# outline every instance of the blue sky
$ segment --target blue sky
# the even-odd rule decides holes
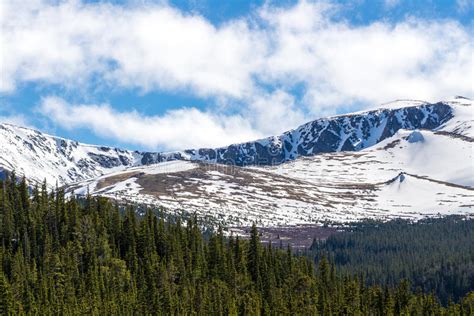
[[[218,146],[279,133],[317,117],[364,109],[399,98],[411,98],[435,101],[458,94],[472,97],[473,71],[472,48],[472,29],[473,7],[470,1],[420,1],[398,0],[374,1],[220,1],[215,0],[143,1],[11,1],[1,2],[1,43],[0,120],[33,127],[52,134],[85,142],[145,150],[164,150]]]

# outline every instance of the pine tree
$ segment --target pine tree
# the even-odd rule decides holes
[[[255,223],[252,226],[250,234],[250,241],[248,251],[248,257],[247,268],[254,283],[259,287],[260,279],[260,245],[258,233]]]

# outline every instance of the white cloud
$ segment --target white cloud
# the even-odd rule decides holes
[[[49,117],[63,128],[67,129],[86,128],[91,130],[98,135],[153,149],[159,148],[169,150],[226,145],[260,137],[262,135],[252,129],[250,122],[238,115],[224,116],[216,115],[193,108],[186,108],[169,111],[161,116],[146,116],[135,111],[125,112],[117,112],[109,104],[70,104],[58,97],[46,97],[41,102],[39,110],[42,114]]]
[[[263,94],[250,101],[247,108],[244,113],[245,117],[248,117],[253,126],[262,134],[266,136],[273,135],[295,128],[306,120],[303,110],[297,106],[295,99],[292,95],[280,90],[278,90],[270,94]]]
[[[140,113],[134,110],[123,112],[116,111],[110,104],[71,104],[59,97],[51,96],[43,98],[38,108],[38,112],[51,120],[64,129],[71,130],[78,128],[86,128],[103,137],[141,146],[151,149],[178,150],[182,149],[206,147],[216,147],[253,140],[275,134],[295,127],[304,122],[304,114],[296,108],[295,101],[291,95],[281,91],[277,91],[254,99],[243,114],[228,115],[222,111],[206,112],[192,107],[169,111],[162,115],[151,116]]]
[[[408,97],[434,99],[451,94],[472,94],[469,80],[465,79],[472,68],[472,37],[467,29],[452,21],[427,21],[411,18],[393,25],[386,23],[374,23],[367,26],[354,26],[332,18],[338,14],[338,7],[328,2],[311,2],[303,0],[291,7],[280,8],[265,4],[255,16],[232,21],[217,27],[201,16],[189,15],[163,4],[156,5],[138,2],[135,6],[123,6],[107,4],[83,4],[77,0],[51,4],[46,1],[23,1],[3,0],[1,6],[2,79],[0,83],[0,91],[13,91],[19,82],[34,81],[58,84],[74,88],[86,86],[94,74],[100,78],[92,82],[146,90],[186,90],[201,96],[229,97],[242,100],[263,92],[259,84],[272,85],[279,81],[284,91],[296,81],[307,86],[307,90],[320,96],[315,104],[325,105],[327,96],[339,95],[338,102],[343,103],[355,99],[363,101],[380,102],[399,97]]]
[[[101,88],[130,89],[137,88],[144,91],[185,91],[210,101],[209,109],[205,111],[189,108],[168,112],[162,116],[149,117],[135,112],[118,112],[110,105],[73,105],[63,100],[47,98],[43,104],[44,110],[66,128],[89,127],[100,135],[150,147],[180,148],[202,146],[214,146],[281,132],[322,114],[332,114],[339,108],[364,103],[368,106],[400,98],[410,98],[436,101],[455,94],[472,97],[473,59],[473,38],[468,29],[453,21],[407,18],[396,23],[380,22],[367,25],[352,25],[339,17],[339,6],[327,1],[301,1],[292,6],[281,8],[267,3],[251,16],[233,20],[218,26],[196,14],[186,14],[165,4],[151,4],[146,1],[137,1],[134,5],[84,4],[78,0],[49,2],[39,0],[25,1],[1,0],[0,64],[1,68],[0,93],[15,93],[16,87],[25,82],[37,82],[43,85],[56,84],[71,91]],[[111,123],[102,128],[103,120],[96,119],[92,109],[110,118]],[[140,120],[154,133],[144,132]],[[302,95],[293,93],[295,87],[301,87]],[[234,105],[231,112],[238,114],[226,115],[226,110]]]
[[[236,97],[240,97],[251,90],[251,70],[257,68],[259,60],[254,56],[261,56],[262,45],[243,21],[236,21],[217,28],[200,16],[184,14],[175,9],[162,5],[142,4],[135,7],[124,7],[105,4],[86,5],[78,1],[62,1],[57,5],[42,1],[29,2],[4,0],[1,5],[1,38],[2,54],[1,58],[2,70],[1,91],[13,91],[19,81],[44,81],[48,83],[82,86],[94,75],[98,75],[109,84],[127,87],[137,87],[144,90],[167,89],[191,89],[199,95],[220,94]]]
[[[412,18],[393,25],[384,23],[375,23],[365,26],[353,26],[343,22],[330,22],[327,18],[320,22],[321,14],[315,18],[318,23],[301,22],[308,18],[308,14],[313,15],[308,7],[315,8],[310,4],[303,2],[287,11],[265,12],[264,16],[273,23],[273,52],[266,60],[262,73],[266,81],[277,82],[288,86],[296,82],[304,83],[308,91],[304,98],[315,114],[329,106],[339,106],[354,102],[378,103],[400,98],[411,98],[431,100],[438,100],[453,94],[472,96],[472,36],[458,23],[446,21],[425,21]]]

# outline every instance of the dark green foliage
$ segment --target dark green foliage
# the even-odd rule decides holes
[[[83,201],[65,199],[62,190],[49,194],[45,186],[40,190],[32,189],[31,197],[24,181],[16,183],[13,178],[0,183],[0,314],[77,315],[87,314],[100,315],[130,314],[143,315],[304,315],[358,314],[385,315],[403,313],[468,315],[474,308],[474,294],[469,294],[458,304],[451,303],[448,307],[442,307],[435,297],[421,292],[414,295],[405,281],[393,288],[367,287],[361,279],[338,274],[328,260],[321,260],[318,270],[306,257],[295,257],[292,252],[263,246],[259,241],[257,229],[253,226],[249,242],[238,238],[224,238],[222,229],[205,240],[196,217],[190,219],[184,224],[178,219],[174,222],[166,222],[149,211],[143,216],[137,217],[134,209],[129,207],[120,215],[119,209],[106,199],[88,197]]]
[[[457,302],[470,291],[474,290],[474,220],[455,216],[450,216],[445,218],[427,219],[414,223],[402,220],[396,220],[385,223],[369,222],[356,224],[351,228],[352,232],[345,232],[332,235],[324,242],[313,242],[311,249],[317,260],[323,254],[327,255],[336,266],[339,272],[354,275],[364,275],[367,284],[378,284],[394,287],[404,279],[410,279],[412,290],[420,289],[426,293],[434,293],[441,301],[446,306],[450,300]]]

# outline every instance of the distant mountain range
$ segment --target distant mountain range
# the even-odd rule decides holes
[[[48,135],[31,129],[0,123],[0,168],[4,173],[14,170],[20,175],[25,175],[31,183],[41,183],[45,178],[50,185],[64,185],[71,193],[84,194],[89,189],[92,194],[107,196],[117,200],[165,207],[169,210],[183,210],[212,218],[228,225],[244,225],[256,220],[266,225],[315,223],[327,220],[340,222],[364,218],[420,217],[441,214],[471,214],[474,210],[474,167],[473,163],[474,121],[473,101],[459,96],[451,100],[434,103],[409,100],[395,101],[373,110],[318,119],[280,135],[225,147],[195,149],[166,153],[141,152],[82,144],[74,141]]]

